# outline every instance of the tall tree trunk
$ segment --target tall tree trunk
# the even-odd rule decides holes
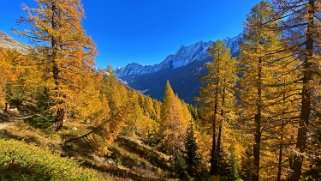
[[[54,88],[56,92],[55,92],[59,97],[63,97],[63,95],[59,95],[60,94],[59,89],[59,68],[56,61],[57,52],[58,46],[56,38],[52,36],[51,38],[52,58],[52,65],[53,63],[52,71],[55,84],[55,88]],[[62,105],[64,102],[60,100],[56,103],[58,107],[55,118],[55,131],[59,131],[62,127],[64,122],[65,116],[65,111]],[[57,26],[56,19],[58,15],[57,10],[57,8],[55,4],[55,1],[52,2],[51,11],[52,9],[51,25],[53,29],[57,29],[58,28]]]
[[[220,161],[220,157],[222,141],[222,135],[223,123],[225,111],[224,112],[225,100],[225,86],[222,91],[222,100],[221,107],[222,105],[221,110],[221,117],[219,123],[218,137],[217,142],[217,148],[216,155],[217,153],[216,159],[217,157],[218,166],[220,169],[220,164],[219,166]],[[225,80],[222,81],[225,82]]]
[[[4,112],[8,112],[8,103],[5,103],[5,107]]]
[[[278,165],[277,180],[277,181],[281,181],[282,169],[283,152],[283,141],[282,143],[283,139],[283,135],[281,132],[281,143],[279,145],[279,152]],[[283,125],[282,126],[283,128]]]
[[[283,120],[282,121],[280,132],[281,136],[280,137],[279,152],[278,165],[277,177],[277,181],[281,181],[282,171],[283,152],[284,139],[284,135],[283,135],[285,124],[285,119],[284,121],[286,114],[285,116],[285,111],[283,111],[282,116]],[[286,108],[286,96],[285,87],[284,85],[283,102],[283,103]],[[284,78],[283,84],[285,85],[286,81]]]
[[[306,147],[307,127],[309,125],[309,121],[311,110],[311,94],[309,85],[312,78],[311,61],[313,57],[314,48],[313,47],[314,40],[313,38],[314,24],[315,4],[315,0],[309,0],[308,11],[308,22],[306,34],[306,43],[305,58],[303,63],[304,65],[303,76],[302,99],[301,111],[300,116],[298,132],[296,147],[300,154],[293,155],[292,166],[292,172],[290,175],[289,180],[294,181],[299,181],[301,176],[302,170],[302,166],[304,158],[303,155],[305,151]]]
[[[218,108],[218,101],[219,87],[218,89],[219,84],[220,80],[219,82],[220,77],[219,76],[220,69],[219,62],[220,58],[220,54],[221,53],[217,52],[218,56],[217,60],[218,62],[216,74],[216,82],[214,103],[214,107],[213,126],[212,146],[211,155],[211,165],[210,174],[212,175],[216,175],[218,170],[217,166],[217,159],[216,138],[216,127]]]
[[[65,117],[65,111],[62,107],[60,110],[60,107],[57,111],[57,114],[55,118],[55,130],[56,132],[60,130],[63,126],[64,121]]]
[[[258,70],[257,90],[257,97],[258,95],[256,106],[257,111],[255,117],[255,133],[254,135],[255,139],[255,143],[253,148],[254,164],[254,172],[252,176],[252,180],[254,181],[258,181],[259,180],[260,164],[260,159],[261,139],[261,128],[262,106],[262,57],[260,57],[258,61],[259,61]]]
[[[210,174],[213,175],[217,174],[217,165],[216,142],[216,124],[217,120],[218,104],[218,89],[217,87],[215,92],[214,115],[212,127],[213,130],[212,141],[211,160],[211,167]]]
[[[225,86],[222,91],[222,100],[221,107],[222,105],[221,112],[221,118],[219,124],[219,130],[218,134],[217,149],[219,153],[221,149],[222,137],[223,122],[225,114],[224,105],[225,107],[225,90],[226,92]]]

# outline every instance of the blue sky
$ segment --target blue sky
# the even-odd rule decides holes
[[[115,68],[119,66],[123,66],[131,62],[135,62],[147,65],[161,62],[168,55],[174,53],[182,45],[188,45],[201,40],[205,41],[212,40],[221,39],[235,36],[243,30],[243,23],[250,10],[260,0],[232,0],[228,1],[222,0],[83,0],[86,14],[86,18],[83,23],[88,35],[92,37],[97,45],[98,53],[96,63],[98,67],[105,68],[108,63]],[[17,25],[16,20],[25,13],[21,9],[22,2],[33,6],[33,0],[5,0],[1,2],[0,21],[0,30],[6,32],[20,41],[27,42],[27,40],[19,37],[11,32],[11,28],[23,29],[23,27]]]

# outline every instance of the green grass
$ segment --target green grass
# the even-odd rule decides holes
[[[50,152],[29,144],[20,141],[0,139],[0,180],[62,180],[66,181],[73,180],[104,180],[107,178],[104,178],[94,170],[82,168],[77,162],[69,158],[63,158]]]

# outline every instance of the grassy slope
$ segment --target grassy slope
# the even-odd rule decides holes
[[[61,155],[71,157],[78,162],[80,167],[93,169],[100,173],[98,175],[108,175],[108,178],[113,178],[113,180],[126,180],[126,178],[130,178],[133,180],[168,180],[170,171],[169,156],[163,154],[158,152],[136,140],[129,138],[122,137],[118,139],[111,149],[113,153],[109,158],[99,157],[93,154],[89,154],[88,145],[86,147],[86,143],[82,145],[71,145],[71,148],[67,147],[61,147],[60,144],[66,136],[73,137],[80,135],[88,131],[83,124],[67,123],[63,130],[59,133],[45,132],[42,130],[34,128],[23,122],[17,122],[8,125],[4,128],[0,128],[0,138],[22,140],[26,143],[23,144],[29,143],[36,146],[39,150],[46,150],[46,154],[53,153],[58,160],[60,154]],[[34,160],[36,163],[41,160]]]
[[[82,167],[75,161],[69,158],[62,158],[58,155],[52,154],[51,152],[47,151],[35,146],[21,141],[0,139],[0,172],[1,180],[66,180],[96,180],[107,179],[94,170],[88,169]]]

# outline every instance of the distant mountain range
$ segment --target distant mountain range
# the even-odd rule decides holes
[[[191,45],[180,47],[176,54],[170,55],[163,61],[161,63],[153,65],[143,65],[136,63],[132,63],[125,66],[118,68],[115,72],[119,79],[127,83],[131,87],[144,93],[145,94],[157,99],[162,99],[165,85],[167,80],[169,80],[175,92],[182,99],[189,103],[195,104],[194,97],[198,96],[198,90],[201,85],[200,76],[205,74],[206,72],[205,66],[207,62],[211,61],[211,57],[208,53],[208,49],[214,44],[214,41],[205,42],[201,41]],[[226,38],[223,40],[229,49],[231,49],[232,56],[238,56],[240,48],[240,43],[243,42],[243,38],[241,34],[232,38]]]
[[[3,48],[12,49],[22,54],[26,54],[30,53],[30,49],[31,47],[27,45],[21,43],[15,40],[7,34],[3,32],[0,31],[0,47]]]

